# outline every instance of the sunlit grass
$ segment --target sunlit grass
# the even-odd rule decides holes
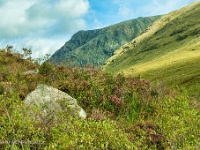
[[[192,46],[188,45],[186,47],[182,47],[179,49],[177,49],[158,58],[144,63],[137,64],[132,67],[128,68],[127,69],[123,71],[126,75],[130,75],[137,76],[144,73],[149,71],[162,69],[162,70],[172,67],[170,66],[175,66],[178,68],[181,63],[189,62],[191,61],[200,60],[200,42],[196,43],[191,43]],[[189,68],[192,69],[197,69],[195,68]],[[176,74],[176,72],[173,73]]]
[[[135,39],[130,43],[125,45],[118,50],[117,50],[115,55],[109,59],[107,63],[104,67],[104,71],[111,72],[117,74],[123,72],[125,75],[143,78],[158,82],[165,82],[170,86],[180,86],[184,88],[189,89],[191,95],[196,95],[195,97],[199,98],[198,89],[200,86],[199,80],[200,52],[200,31],[199,26],[200,22],[200,18],[198,14],[200,13],[200,3],[198,2],[189,6],[173,12],[163,16],[159,19],[140,36]]]

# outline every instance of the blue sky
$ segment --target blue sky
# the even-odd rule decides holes
[[[88,30],[105,27],[125,20],[141,17],[157,15],[169,13],[170,11],[175,10],[190,4],[199,0],[0,0],[0,19],[1,17],[0,26],[0,48],[6,47],[6,45],[13,45],[19,51],[22,47],[31,48],[33,52],[33,57],[41,57],[48,53],[51,54],[61,47],[67,41],[68,41],[73,34],[80,30]]]

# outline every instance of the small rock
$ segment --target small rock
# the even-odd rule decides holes
[[[24,75],[34,75],[38,74],[38,70],[29,70],[22,73]]]

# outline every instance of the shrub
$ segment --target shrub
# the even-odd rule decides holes
[[[181,35],[183,36],[179,35],[176,39],[176,41],[180,41],[185,39],[189,36],[187,35]]]
[[[50,75],[53,71],[53,66],[50,64],[46,62],[45,62],[37,69],[39,70],[39,74],[44,75]]]

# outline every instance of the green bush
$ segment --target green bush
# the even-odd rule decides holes
[[[39,74],[44,75],[50,75],[53,71],[53,66],[50,64],[46,62],[42,63],[42,65],[38,68],[39,72]]]

